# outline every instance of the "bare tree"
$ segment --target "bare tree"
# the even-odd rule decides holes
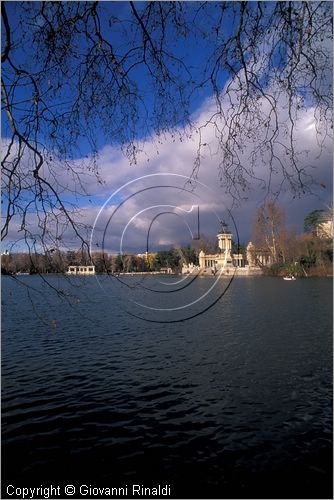
[[[331,131],[332,95],[332,6],[330,2],[128,2],[2,2],[3,41],[2,62],[2,101],[6,119],[3,126],[4,150],[2,159],[4,220],[1,237],[6,237],[11,226],[16,228],[32,252],[41,247],[46,251],[62,247],[66,232],[71,229],[84,247],[87,240],[87,228],[80,218],[77,200],[87,192],[80,173],[91,174],[101,183],[96,160],[99,147],[98,136],[122,149],[132,163],[136,163],[139,137],[145,137],[154,131],[159,141],[166,132],[178,134],[180,141],[185,133],[197,138],[198,148],[194,161],[193,176],[197,176],[203,156],[208,153],[207,130],[213,130],[218,144],[212,154],[217,155],[220,183],[237,199],[241,199],[254,177],[260,179],[255,167],[262,163],[264,173],[260,180],[269,193],[272,179],[277,173],[295,194],[311,190],[312,178],[300,163],[296,139],[296,121],[305,108],[313,108],[320,148]],[[214,96],[204,123],[191,120],[191,111],[202,90]],[[205,54],[205,63],[194,69],[194,58],[187,58],[187,47]],[[86,156],[92,157],[91,163],[76,160]],[[32,217],[37,220],[38,230],[31,222]],[[246,154],[247,145],[251,147],[251,154]]]
[[[195,249],[198,254],[202,249],[206,254],[214,254],[218,252],[218,247],[217,238],[213,236],[209,237],[205,236],[204,234],[200,234],[200,236],[199,240],[195,240],[191,242],[191,247]]]
[[[284,251],[286,246],[287,234],[287,230],[285,224],[285,213],[274,201],[270,200],[263,206],[258,209],[256,215],[252,230],[252,239],[255,245],[271,254],[273,263],[276,264],[283,260],[284,260]]]

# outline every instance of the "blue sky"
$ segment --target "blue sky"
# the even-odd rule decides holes
[[[108,251],[118,252],[120,236],[129,221],[124,241],[125,251],[142,251],[148,225],[159,210],[173,210],[179,214],[187,214],[185,220],[167,214],[156,220],[152,234],[152,244],[155,248],[190,243],[186,221],[192,228],[193,222],[190,209],[197,202],[191,194],[180,190],[183,181],[191,175],[197,150],[196,133],[185,126],[183,114],[170,117],[166,108],[166,119],[174,123],[173,129],[158,135],[154,129],[153,110],[154,103],[146,69],[142,65],[135,68],[132,75],[145,104],[137,107],[138,117],[136,136],[138,151],[136,165],[131,164],[121,151],[117,135],[113,136],[99,132],[99,116],[96,116],[96,132],[97,159],[91,155],[91,146],[83,128],[78,130],[77,147],[73,150],[74,162],[80,172],[80,179],[87,192],[87,196],[76,196],[76,202],[81,209],[80,220],[101,232],[116,206],[137,189],[152,188],[144,195],[132,196],[117,213],[118,219],[109,224],[105,243]],[[249,187],[240,203],[236,205],[219,181],[218,143],[214,127],[209,124],[203,132],[207,146],[203,153],[202,162],[194,192],[200,199],[201,232],[214,236],[219,228],[219,218],[229,219],[231,210],[238,230],[240,241],[246,243],[251,237],[251,227],[257,207],[264,201],[266,192],[261,182],[249,179]],[[315,188],[315,195],[296,198],[284,184],[277,202],[286,210],[288,224],[302,232],[304,216],[316,208],[324,208],[330,204],[332,195],[332,146],[329,140],[325,140],[325,148],[321,151],[315,127],[314,110],[308,100],[300,112],[296,123],[297,135],[296,147],[300,153],[299,159],[302,166],[312,172],[318,184]],[[189,30],[177,38],[173,38],[173,34],[167,27],[166,38],[175,56],[187,62],[191,74],[181,71],[176,76],[182,80],[196,78],[206,70],[207,64],[215,53],[215,44],[219,42],[220,33],[212,29],[200,39]],[[131,9],[127,2],[100,2],[102,27],[106,32],[118,58],[122,57],[130,47],[124,45],[123,27],[131,31]],[[189,93],[190,103],[189,111],[193,124],[199,128],[210,120],[215,106],[209,83]],[[64,186],[62,196],[69,202],[75,200],[72,193],[73,181],[67,173],[66,165],[59,151],[52,150],[50,145],[50,157],[58,158],[54,162],[54,178]],[[199,9],[199,2],[187,3],[185,11],[187,24],[191,27],[193,23],[204,32],[207,28],[207,19]],[[15,51],[16,65],[27,66],[36,71],[41,68],[36,60],[30,58],[31,38],[23,42],[23,48]],[[13,36],[14,41],[22,42],[22,31],[17,23],[20,6],[15,2],[8,2],[8,16],[12,24],[17,24]],[[220,70],[219,78],[223,108],[227,113],[230,103],[223,90],[231,81],[227,73]],[[61,103],[72,97],[70,82],[63,87],[61,98],[51,103],[58,112],[67,107]],[[259,160],[255,176],[268,182],[268,170]],[[52,98],[52,87],[58,83],[45,77],[40,86]],[[226,34],[233,30],[239,21],[238,17],[229,16],[225,24]],[[283,98],[278,103],[278,116],[283,123],[286,118],[286,103]],[[219,15],[219,4],[212,3],[211,22],[213,27]],[[68,230],[65,235],[66,246],[75,248],[77,243]],[[20,221],[15,220],[8,239],[15,241]],[[250,141],[244,144],[244,157],[249,156],[256,145]],[[3,115],[2,133],[5,141],[8,134],[7,116]],[[16,101],[24,100],[27,89],[23,86],[15,95]],[[94,177],[88,168],[95,162],[99,173],[98,178]],[[282,181],[279,171],[273,181],[273,186],[279,186]],[[110,15],[116,16],[110,30],[108,22]],[[164,188],[153,184],[161,180],[163,174]],[[148,115],[148,122],[143,122],[144,106]],[[138,11],[144,7],[144,3],[135,2]],[[78,52],[85,51],[85,45],[77,47]],[[263,3],[268,10],[272,9],[271,3]],[[32,212],[30,225],[34,226],[34,216]],[[130,182],[123,190],[119,188]],[[233,230],[234,222],[229,220]],[[274,85],[268,81],[266,86]],[[41,140],[45,139],[41,131]],[[286,140],[282,135],[282,144]]]

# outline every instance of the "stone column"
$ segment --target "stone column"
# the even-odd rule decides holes
[[[201,250],[199,254],[199,267],[203,269],[206,267],[206,261],[204,252]]]

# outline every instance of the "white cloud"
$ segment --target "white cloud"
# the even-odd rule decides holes
[[[296,147],[298,151],[298,169],[312,176],[319,186],[313,185],[318,198],[309,196],[294,199],[286,180],[282,187],[282,167],[286,168],[290,173],[295,173],[293,165],[289,165],[290,157],[285,158],[288,136],[279,138],[275,151],[282,163],[276,161],[273,165],[274,172],[271,181],[273,191],[280,189],[281,193],[278,201],[286,208],[289,221],[300,229],[306,214],[316,207],[321,207],[331,199],[331,146],[328,140],[324,142],[327,149],[321,152],[315,130],[314,110],[310,108],[300,111],[296,127]],[[218,228],[218,221],[212,211],[217,210],[226,218],[228,214],[223,207],[233,208],[232,213],[236,219],[241,241],[249,240],[251,221],[257,207],[264,200],[267,192],[259,178],[269,183],[269,152],[260,158],[252,173],[245,175],[250,184],[250,189],[244,193],[244,200],[234,207],[232,198],[218,182],[219,148],[214,125],[209,124],[204,130],[202,141],[207,144],[197,179],[214,191],[210,195],[207,191],[203,197],[203,188],[194,182],[194,195],[199,194],[201,232],[215,234]],[[131,166],[124,157],[119,157],[111,147],[106,147],[100,152],[99,171],[106,183],[102,186],[94,185],[93,194],[107,197],[117,187],[138,177],[162,173],[179,174],[185,176],[191,176],[197,148],[196,132],[191,136],[183,137],[181,142],[176,134],[167,134],[157,150],[157,137],[153,137],[139,145],[142,152],[138,154],[136,166]],[[184,191],[158,188],[162,179],[151,177],[149,184],[157,189],[148,190],[135,196],[124,205],[124,217],[119,216],[115,225],[126,223],[127,219],[151,204],[174,204],[179,207],[188,207],[194,204],[194,196]],[[161,244],[183,242],[186,238],[186,233],[173,217],[169,217],[168,228],[158,220],[155,226],[168,233],[169,239],[156,235],[157,241]],[[139,215],[131,226],[128,237],[129,247],[135,248],[137,242],[144,238],[148,217],[152,218],[155,214],[148,211]],[[208,121],[211,115],[212,102],[208,100],[197,113],[197,125]],[[144,177],[131,185],[127,196],[148,186],[148,178]],[[249,141],[244,144],[244,150],[241,154],[243,161],[247,166],[247,160],[255,144]],[[170,183],[181,188],[185,180],[171,176],[169,180],[164,179],[162,183],[166,185]],[[285,122],[288,112],[283,105],[278,110],[279,121]]]
[[[92,241],[94,251],[103,245],[103,234],[107,227],[104,242],[106,250],[117,252],[122,232],[129,220],[133,219],[124,236],[124,244],[127,251],[145,251],[147,231],[151,221],[158,213],[168,209],[180,215],[180,209],[189,210],[192,205],[199,205],[201,233],[215,235],[221,218],[227,219],[233,232],[235,231],[227,209],[231,209],[237,225],[241,242],[250,239],[251,222],[257,207],[262,203],[268,193],[264,187],[270,182],[273,191],[280,189],[279,202],[286,208],[288,220],[300,229],[305,215],[314,208],[321,208],[331,200],[332,174],[332,158],[331,143],[326,139],[321,150],[316,132],[314,108],[300,109],[295,124],[296,150],[298,154],[298,167],[302,172],[312,176],[319,185],[313,185],[318,198],[309,196],[294,199],[287,178],[283,184],[283,169],[292,174],[296,174],[289,155],[285,154],[289,139],[286,127],[288,112],[282,96],[277,108],[277,116],[281,129],[274,151],[277,157],[272,166],[272,176],[269,167],[270,152],[261,149],[253,168],[249,167],[250,156],[258,144],[254,141],[262,138],[254,123],[254,132],[248,137],[242,135],[242,149],[238,152],[245,167],[242,173],[249,186],[242,194],[244,199],[237,206],[219,178],[222,159],[222,148],[216,130],[223,125],[218,118],[215,123],[211,120],[215,107],[213,99],[207,99],[196,113],[196,126],[191,134],[177,129],[174,134],[168,132],[162,137],[152,136],[140,144],[136,165],[130,165],[128,159],[115,147],[107,145],[99,153],[97,160],[98,178],[94,176],[93,159],[89,157],[75,160],[73,169],[78,171],[83,190],[87,192],[87,198],[79,195],[77,200],[82,212],[80,221],[92,227],[100,209],[109,197],[127,183],[106,205],[99,216]],[[166,214],[155,220],[151,235],[151,245],[166,245],[190,242],[189,230],[182,218]],[[63,196],[70,200],[77,189],[78,178],[70,173],[65,164],[55,161],[52,173],[45,171],[46,178],[63,186]],[[202,131],[203,150],[197,182],[187,186],[187,179],[192,173],[198,145],[198,135],[195,129],[206,123],[206,127]],[[194,214],[188,214],[186,221],[196,234],[197,220]],[[268,102],[264,98],[257,103],[264,115],[269,112]],[[9,239],[16,238],[19,225],[17,220],[10,231]],[[73,233],[68,227],[63,236],[72,246]],[[228,115],[230,103],[223,99],[224,112]],[[37,221],[32,213],[30,223],[36,225]],[[116,206],[121,202],[125,203],[115,211]],[[155,209],[145,210],[153,205]],[[172,174],[159,176],[155,174]]]

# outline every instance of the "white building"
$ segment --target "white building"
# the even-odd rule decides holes
[[[168,267],[161,267],[160,269],[160,273],[163,274],[173,274],[173,272],[172,268]]]
[[[216,275],[217,273],[228,275],[236,272],[240,275],[258,274],[262,273],[261,266],[272,264],[271,257],[264,252],[260,252],[256,251],[254,245],[250,242],[247,248],[247,260],[242,253],[232,253],[232,234],[223,222],[221,231],[217,234],[219,250],[217,254],[206,254],[202,249],[199,254],[199,270],[193,264],[183,265],[182,274],[188,274],[196,271],[201,273],[199,274]]]
[[[333,216],[331,212],[329,212],[324,214],[320,215],[318,222],[316,225],[316,235],[318,238],[325,239],[332,239],[333,237]]]
[[[66,274],[71,275],[95,275],[95,266],[89,265],[91,266],[69,266],[68,270]]]
[[[247,262],[250,267],[258,266],[257,267],[269,266],[273,264],[273,259],[271,251],[257,248],[252,242],[249,242],[246,249]]]
[[[214,275],[218,272],[228,274],[234,271],[236,267],[241,269],[246,265],[242,254],[232,254],[232,233],[227,228],[226,224],[223,223],[221,231],[217,234],[219,251],[217,254],[205,254],[203,250],[200,251],[199,256],[199,266],[202,271],[206,273],[210,273]]]

